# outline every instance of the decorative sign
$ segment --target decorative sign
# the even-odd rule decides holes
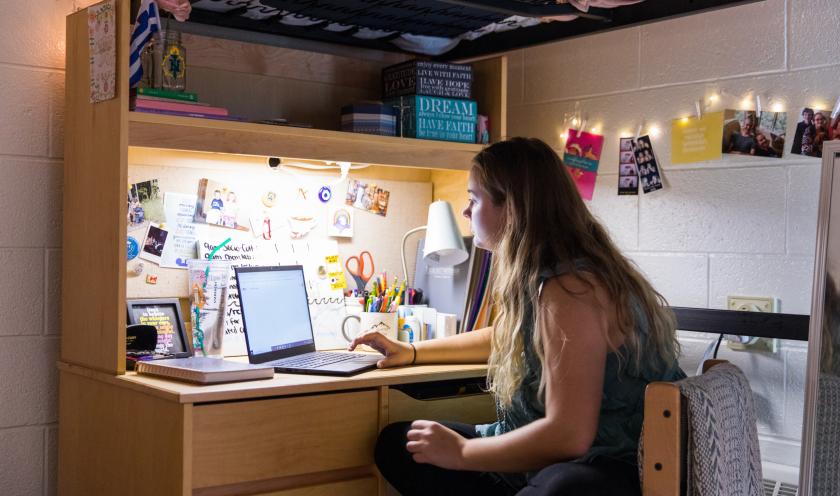
[[[723,135],[723,112],[707,113],[700,118],[694,117],[672,120],[671,141],[671,164],[677,164],[689,163],[721,159],[721,152],[720,145]]]
[[[568,135],[563,160],[577,186],[582,198],[586,200],[591,200],[593,196],[599,163],[604,140],[603,136],[576,130],[570,129]]]

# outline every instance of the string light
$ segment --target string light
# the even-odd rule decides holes
[[[739,110],[748,110],[752,109],[754,105],[754,101],[751,97],[747,96],[742,99],[740,103],[740,107]]]
[[[654,124],[649,126],[648,130],[648,134],[652,137],[656,137],[660,135],[661,131],[659,127]]]

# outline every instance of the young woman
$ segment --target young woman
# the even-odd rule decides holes
[[[678,347],[673,316],[655,290],[613,244],[605,230],[589,212],[557,154],[543,142],[535,139],[516,138],[489,146],[476,156],[468,181],[469,203],[463,213],[470,221],[476,245],[493,251],[494,301],[499,311],[493,327],[412,345],[393,341],[376,332],[362,334],[349,345],[369,344],[384,355],[379,367],[433,363],[488,362],[489,388],[496,398],[498,422],[479,426],[421,421],[388,425],[380,435],[374,457],[384,477],[403,494],[582,494],[639,494],[636,453],[642,423],[644,388],[650,381],[679,379],[684,376],[677,366]]]

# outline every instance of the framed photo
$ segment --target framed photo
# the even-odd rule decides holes
[[[187,336],[178,298],[164,299],[158,299],[141,299],[127,300],[127,312],[128,324],[142,324],[153,325],[157,330],[157,343],[154,353],[161,354],[173,354],[187,352],[191,352],[190,341]]]

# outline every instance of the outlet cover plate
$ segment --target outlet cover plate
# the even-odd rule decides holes
[[[765,313],[775,312],[776,306],[776,300],[772,297],[760,297],[738,296],[727,296],[727,308],[730,310],[759,312],[767,312]]]

